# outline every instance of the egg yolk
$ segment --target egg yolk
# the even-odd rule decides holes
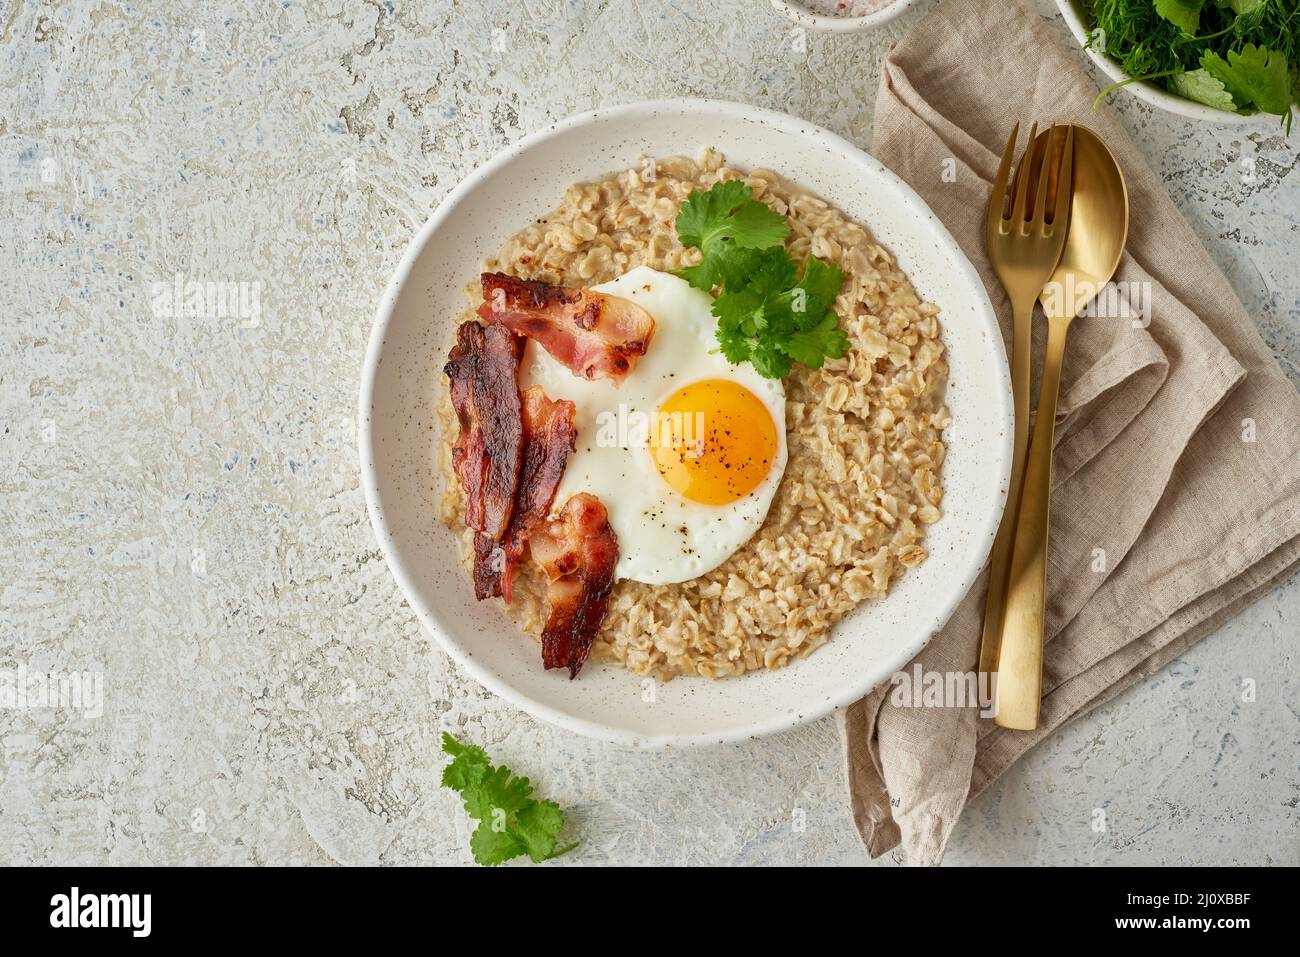
[[[658,411],[649,448],[658,470],[672,488],[691,501],[712,505],[726,504],[742,498],[758,487],[769,473],[778,453],[777,429],[765,404],[747,388],[729,380],[711,379],[690,384],[671,394]]]

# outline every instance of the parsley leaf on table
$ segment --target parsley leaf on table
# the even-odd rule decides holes
[[[716,335],[722,354],[734,365],[748,360],[762,376],[779,379],[788,375],[795,360],[811,368],[820,368],[826,357],[841,358],[849,345],[832,308],[844,279],[839,267],[809,256],[802,273],[781,242],[790,231],[783,217],[753,198],[751,189],[741,181],[716,183],[709,191],[694,191],[682,205],[676,224],[681,244],[700,248],[703,254],[700,264],[679,271],[693,286],[708,292],[719,289],[711,311],[718,320]]]
[[[444,731],[442,750],[453,758],[443,771],[442,785],[460,793],[467,814],[479,823],[471,837],[471,849],[477,864],[493,866],[525,854],[536,863],[557,857],[576,846],[572,844],[556,850],[557,836],[564,823],[563,813],[554,802],[532,798],[532,787],[528,778],[516,776],[505,766],[493,767],[487,753],[477,746],[463,744]]]

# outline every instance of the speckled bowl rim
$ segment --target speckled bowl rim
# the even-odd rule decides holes
[[[1121,88],[1154,107],[1194,120],[1230,125],[1256,125],[1280,121],[1275,114],[1258,113],[1246,115],[1221,110],[1180,97],[1165,90],[1148,81],[1134,81]],[[1128,81],[1130,77],[1114,59],[1087,46],[1088,36],[1087,22],[1081,0],[1056,0],[1057,6],[1064,20],[1085,54],[1108,76],[1116,82]]]
[[[408,245],[377,306],[360,380],[358,437],[360,474],[370,520],[378,545],[403,594],[424,628],[456,663],[482,686],[542,721],[584,736],[636,750],[705,746],[738,742],[778,733],[818,720],[859,700],[913,658],[947,622],[983,570],[1004,510],[1010,475],[1013,416],[1010,375],[996,315],[979,274],[943,224],[911,187],[874,157],[837,134],[787,114],[735,102],[702,98],[684,98],[638,102],[576,114],[524,137],[497,153],[453,188]],[[455,208],[501,168],[543,141],[601,120],[646,117],[661,111],[722,112],[804,136],[817,145],[844,153],[878,177],[887,180],[920,219],[925,220],[934,240],[949,249],[955,267],[977,298],[973,305],[985,324],[1001,360],[985,373],[997,380],[993,391],[1001,403],[995,414],[1002,424],[1000,437],[992,437],[997,473],[986,478],[998,488],[996,506],[970,534],[975,544],[963,565],[954,568],[956,584],[930,614],[930,627],[918,628],[915,637],[899,646],[885,675],[867,673],[856,683],[847,684],[839,693],[809,702],[796,713],[722,730],[684,734],[640,734],[557,710],[508,685],[450,638],[421,599],[413,574],[392,546],[393,535],[379,497],[372,417],[378,373],[389,326],[404,285],[428,243]],[[718,680],[740,681],[751,675]],[[815,662],[815,654],[799,665]]]
[[[856,17],[841,17],[813,12],[798,0],[771,0],[772,6],[797,24],[818,30],[833,32],[862,32],[879,26],[896,18],[908,8],[912,6],[915,0],[896,0],[889,6],[879,11]]]

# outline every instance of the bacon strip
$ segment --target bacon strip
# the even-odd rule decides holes
[[[503,541],[503,553],[500,560],[500,592],[508,604],[511,600],[514,570],[530,537],[548,515],[566,466],[568,455],[575,449],[575,404],[566,400],[551,401],[539,387],[533,387],[522,394],[522,402],[525,442],[519,482],[510,524]]]
[[[523,342],[504,327],[467,322],[458,327],[457,339],[444,369],[450,380],[451,399],[459,420],[460,433],[453,447],[453,466],[467,495],[465,524],[494,541],[500,541],[508,528],[519,478],[522,457],[523,427],[517,376]]]
[[[457,329],[457,338],[443,371],[448,376],[451,401],[458,417],[459,433],[452,450],[452,464],[467,498],[465,520],[467,527],[481,529],[483,525],[483,489],[485,484],[487,463],[482,432],[473,401],[473,375],[474,357],[483,351],[483,327],[476,323],[464,323]]]
[[[475,549],[473,571],[472,575],[476,599],[481,600],[502,595],[504,558],[505,553],[501,544],[480,532],[475,534]]]
[[[542,282],[525,280],[499,273],[483,273],[481,277],[484,299],[477,314],[488,323],[505,326],[515,333],[538,342],[552,356],[580,377],[590,380],[606,377],[620,384],[631,370],[637,358],[645,353],[655,330],[655,321],[646,310],[630,300],[585,289],[556,286]]]
[[[544,570],[549,580],[547,595],[549,610],[542,637],[543,661],[547,669],[567,667],[571,678],[575,678],[585,662],[608,609],[608,599],[618,558],[617,538],[609,525],[606,509],[597,498],[587,493],[578,493],[568,499],[559,516],[540,525],[529,541],[532,559]]]
[[[583,492],[569,498],[557,519],[546,519],[576,439],[573,402],[550,400],[538,386],[520,396],[517,377],[523,342],[506,326],[464,322],[444,368],[461,430],[453,449],[453,466],[467,496],[465,524],[475,530],[473,579],[477,599],[501,595],[510,601],[514,569],[526,546],[548,577],[548,618],[542,635],[544,667],[567,667],[572,680],[580,671],[606,615],[618,557],[617,539],[609,525],[607,511],[596,497]]]

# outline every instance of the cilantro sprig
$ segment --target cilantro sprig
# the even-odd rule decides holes
[[[550,860],[576,847],[576,843],[557,849],[557,836],[564,823],[564,814],[554,802],[532,798],[532,786],[528,778],[517,776],[505,766],[493,767],[487,753],[479,746],[463,744],[445,731],[442,739],[443,749],[453,759],[443,770],[442,785],[458,792],[462,797],[466,813],[479,823],[471,837],[471,849],[476,862],[485,866],[495,866],[526,853],[534,863]]]
[[[782,243],[790,231],[784,217],[753,198],[751,188],[737,179],[718,183],[707,191],[694,191],[683,204],[675,223],[681,244],[701,249],[701,263],[679,271],[694,287],[709,292],[719,289],[711,311],[718,320],[716,334],[721,352],[734,365],[748,360],[761,375],[777,380],[789,375],[793,361],[819,369],[826,358],[842,358],[849,343],[832,308],[844,278],[840,268],[810,255],[801,273]]]

